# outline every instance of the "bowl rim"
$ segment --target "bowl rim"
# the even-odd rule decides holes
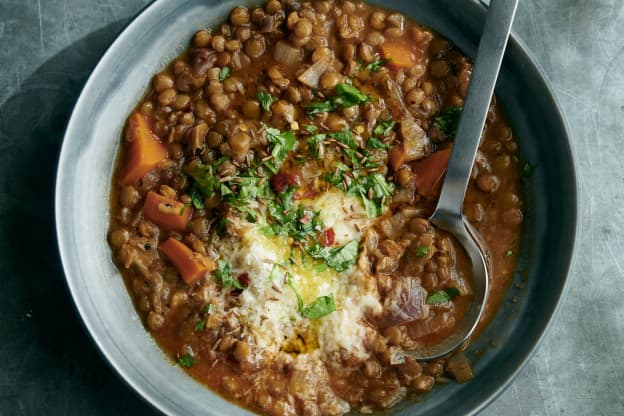
[[[125,38],[132,36],[131,31],[150,19],[152,15],[157,15],[166,2],[176,0],[155,0],[137,12],[115,37],[92,70],[73,107],[63,135],[63,139],[57,160],[54,201],[56,242],[65,278],[66,286],[82,325],[99,354],[113,371],[136,395],[153,408],[164,414],[171,414],[170,410],[164,403],[133,380],[102,344],[93,317],[86,314],[81,297],[77,295],[77,289],[69,265],[71,254],[66,250],[70,245],[63,230],[65,221],[61,213],[63,203],[65,166],[69,163],[68,156],[69,138],[76,135],[76,115],[83,104],[89,91],[93,89],[95,81],[99,77],[103,63],[116,53]],[[469,410],[468,415],[475,415],[489,406],[506,390],[525,367],[541,345],[547,333],[553,324],[570,289],[573,269],[576,263],[580,232],[579,213],[582,207],[582,202],[579,198],[578,162],[572,138],[570,126],[545,72],[531,51],[513,30],[510,35],[508,50],[513,46],[530,63],[546,99],[556,115],[557,121],[562,127],[562,143],[571,160],[569,168],[573,175],[570,182],[570,196],[575,202],[568,215],[572,236],[568,256],[562,264],[561,270],[565,277],[555,303],[535,342],[529,349],[517,354],[518,366],[505,376],[505,380],[483,400]],[[465,0],[480,9],[480,13],[486,13],[487,5],[481,0]]]

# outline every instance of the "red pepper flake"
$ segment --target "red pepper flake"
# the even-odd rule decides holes
[[[335,233],[332,227],[327,229],[323,230],[320,236],[320,244],[326,247],[332,246],[334,243],[335,237]]]
[[[301,217],[300,221],[302,224],[306,224],[310,221],[310,217],[309,213],[306,212],[302,218]]]
[[[304,193],[303,196],[303,198],[307,199],[311,199],[315,197],[317,194],[318,193],[311,188],[307,188]]]
[[[238,280],[243,286],[247,287],[250,285],[251,281],[251,280],[248,273],[244,272],[237,277]]]
[[[283,173],[279,173],[270,178],[270,183],[273,190],[279,193],[283,192],[290,187],[299,185],[300,181],[298,176],[294,174]]]

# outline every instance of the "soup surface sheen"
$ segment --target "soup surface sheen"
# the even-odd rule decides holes
[[[428,222],[440,190],[473,65],[444,38],[400,15],[359,2],[272,0],[260,8],[234,7],[227,23],[195,33],[190,48],[154,78],[151,89],[129,117],[112,185],[109,243],[141,319],[164,351],[193,377],[239,405],[267,415],[342,415],[355,410],[367,413],[391,407],[412,394],[428,392],[437,382],[465,382],[472,378],[471,365],[462,353],[427,363],[404,357],[403,351],[445,338],[461,320],[471,298],[470,263],[456,242]],[[482,236],[491,257],[490,294],[481,327],[493,316],[511,280],[517,260],[523,219],[517,144],[499,106],[493,99],[465,202],[465,214]]]

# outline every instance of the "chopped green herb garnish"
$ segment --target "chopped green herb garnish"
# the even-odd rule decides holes
[[[380,59],[365,65],[364,69],[369,71],[373,73],[375,73],[385,65],[391,61],[392,60],[386,59]]]
[[[195,332],[199,332],[204,330],[205,328],[206,323],[206,319],[203,319],[201,320],[195,324],[194,329]]]
[[[231,267],[229,263],[221,259],[217,261],[217,269],[214,273],[214,277],[220,282],[223,288],[228,288],[245,289],[245,286],[240,283],[237,279],[233,277],[231,271]]]
[[[340,107],[351,107],[360,104],[369,102],[370,98],[356,87],[352,85],[344,83],[341,83],[336,86],[334,90],[335,95],[324,101],[312,103],[304,107],[306,110],[309,116],[319,113],[336,111]]]
[[[204,309],[204,314],[209,314],[213,312],[214,306],[214,305],[210,304],[210,303],[206,305]]]
[[[280,270],[280,266],[278,264],[274,264],[272,269],[268,277],[269,281],[273,281],[280,278],[283,274]]]
[[[354,86],[349,84],[343,83],[339,83],[335,88],[336,97],[334,97],[334,102],[339,105],[343,107],[351,107],[360,104],[365,103],[370,101],[369,97]]]
[[[309,104],[304,107],[310,117],[311,116],[320,113],[336,111],[336,107],[332,99],[320,102],[316,102]]]
[[[294,207],[285,210],[284,206],[276,202],[270,202],[267,206],[268,215],[273,223],[262,230],[267,234],[289,236],[298,241],[303,241],[310,237],[315,237],[322,229],[322,224],[318,212],[307,209],[301,206]]]
[[[303,309],[303,301],[301,296],[295,287],[292,280],[292,276],[289,272],[286,275],[286,283],[291,289],[294,293],[297,299],[298,309],[301,312]]]
[[[276,100],[277,102],[277,98],[268,93],[262,92],[257,92],[256,96],[262,108],[267,112],[271,112],[271,106]]]
[[[526,178],[528,178],[532,176],[534,171],[534,166],[529,163],[530,162],[525,162],[522,167],[522,176]]]
[[[182,366],[186,368],[188,368],[192,367],[195,363],[195,359],[190,354],[186,353],[178,358],[178,363]]]
[[[196,186],[191,187],[190,195],[191,201],[194,207],[198,209],[204,209],[204,206],[202,197],[200,193],[200,192]]]
[[[324,156],[324,146],[323,142],[326,140],[327,136],[325,133],[320,133],[312,135],[308,139],[308,144],[310,148],[311,152],[316,159],[322,159]]]
[[[442,290],[433,292],[427,298],[426,303],[430,305],[435,305],[444,303],[456,297],[462,295],[458,288],[447,288]]]
[[[434,118],[433,125],[441,131],[450,138],[454,138],[456,134],[460,119],[462,111],[462,107],[449,107],[444,110],[438,116]]]
[[[309,124],[310,125],[305,125],[304,128],[306,131],[311,133],[315,133],[319,130],[318,129],[315,125]]]
[[[273,174],[278,173],[279,169],[286,158],[287,154],[295,148],[297,141],[295,136],[291,131],[281,132],[277,129],[266,126],[264,128],[272,158],[266,161],[263,165]]]
[[[195,186],[207,197],[212,196],[219,188],[220,184],[213,165],[199,165],[194,167],[192,171],[188,173],[195,181]]]
[[[344,144],[348,146],[352,149],[356,148],[357,146],[354,140],[353,135],[350,130],[343,130],[345,131],[334,132],[330,133],[329,136]]]
[[[291,288],[297,299],[297,305],[299,312],[303,317],[311,320],[318,319],[335,311],[336,309],[335,303],[333,295],[319,297],[312,303],[304,307],[303,299],[295,287],[290,273],[287,273],[286,280],[286,284]]]
[[[427,256],[427,255],[429,252],[429,246],[425,245],[420,246],[416,247],[415,252],[416,256],[421,258]]]
[[[368,217],[372,218],[382,214],[385,201],[391,196],[395,188],[393,183],[387,181],[385,177],[379,173],[374,173],[367,176],[356,176],[346,191],[348,195],[358,195],[362,198],[366,211]]]
[[[509,249],[508,251],[507,249],[506,256],[509,257],[513,256],[514,253],[513,250]]]
[[[372,137],[367,141],[367,147],[374,149],[385,149],[389,146],[382,141],[376,138]]]
[[[221,197],[224,198],[228,196],[233,194],[232,190],[224,183],[221,183],[220,188]]]
[[[373,130],[373,133],[378,136],[385,137],[387,136],[396,124],[396,122],[390,118],[388,118],[377,123]]]
[[[333,295],[327,296],[321,296],[317,298],[314,302],[307,306],[303,307],[301,311],[301,315],[305,318],[310,319],[318,319],[331,313],[335,311],[336,307]]]
[[[225,66],[220,69],[218,77],[219,77],[219,81],[223,82],[223,81],[231,76],[232,70],[230,67],[226,66]]]
[[[357,258],[359,247],[359,240],[354,240],[340,247],[324,247],[317,243],[311,246],[306,248],[306,252],[313,258],[322,260],[330,267],[339,272],[340,272],[350,269],[355,263]]]

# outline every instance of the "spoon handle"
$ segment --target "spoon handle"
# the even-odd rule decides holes
[[[433,216],[451,216],[461,220],[465,194],[493,93],[505,50],[517,6],[518,0],[491,0],[478,49],[468,90],[439,200]]]

